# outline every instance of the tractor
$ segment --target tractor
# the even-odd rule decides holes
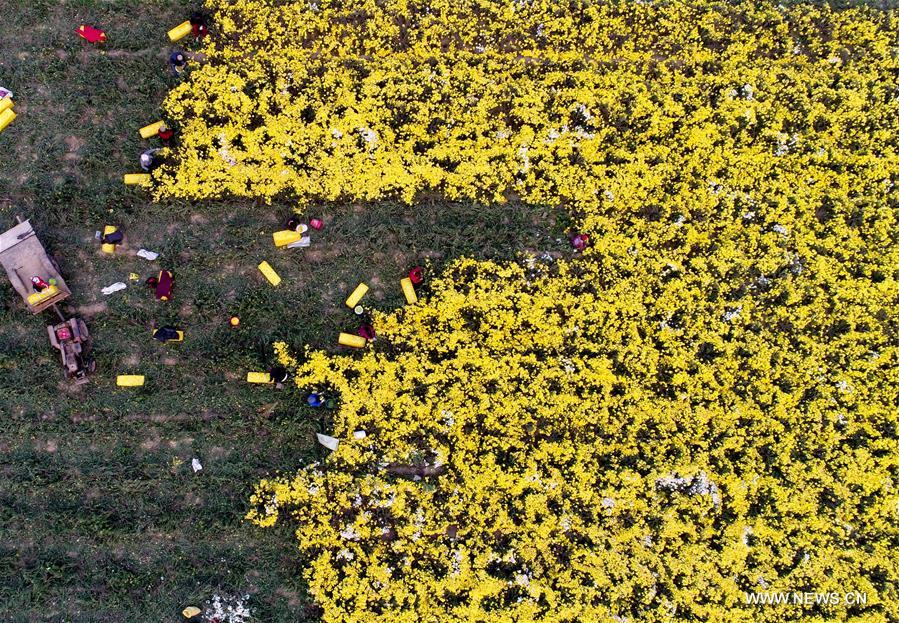
[[[14,288],[22,298],[26,306],[35,315],[52,307],[60,322],[48,325],[47,329],[51,345],[60,351],[63,366],[67,375],[77,386],[87,382],[87,374],[93,371],[95,365],[89,358],[90,337],[85,323],[78,316],[67,320],[57,305],[71,295],[55,263],[46,252],[29,222],[20,220],[19,224],[0,235],[0,260]]]

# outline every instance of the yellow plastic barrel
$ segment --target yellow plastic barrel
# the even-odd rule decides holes
[[[278,286],[281,282],[281,278],[276,272],[269,264],[267,261],[263,261],[258,265],[258,269],[273,286]]]
[[[165,124],[162,120],[143,127],[139,130],[140,136],[145,139],[147,139],[157,135],[161,130],[165,129]]]
[[[13,107],[14,101],[9,97],[5,97],[2,99],[0,99],[0,112],[2,112]]]
[[[403,278],[400,283],[405,297],[408,304],[413,304],[417,302],[417,296],[414,289],[411,279],[407,278]]]
[[[175,42],[192,33],[192,26],[190,21],[186,21],[168,31],[168,36],[171,41]]]
[[[360,283],[351,294],[345,302],[346,306],[350,308],[354,308],[364,296],[370,288],[364,283]]]
[[[269,372],[248,372],[246,379],[248,383],[261,384],[268,384],[272,383],[271,376]]]
[[[357,335],[345,333],[340,333],[338,341],[340,345],[356,348],[363,348],[366,346],[367,342],[364,337]]]
[[[149,183],[151,178],[150,174],[125,174],[123,178],[124,184],[129,185],[141,185]]]
[[[50,285],[50,286],[41,291],[30,294],[27,299],[29,305],[34,306],[54,296],[59,292],[58,287],[54,285]]]
[[[101,244],[101,249],[104,253],[113,254],[115,250],[116,245],[107,243]],[[117,231],[117,227],[110,225],[105,225],[103,232],[103,236],[113,233]]]
[[[119,387],[136,387],[143,386],[145,378],[143,375],[118,375],[116,382]]]
[[[0,112],[0,133],[16,118],[16,115],[10,107]]]
[[[302,237],[302,233],[297,231],[289,230],[281,230],[273,233],[273,240],[276,247],[281,247],[299,241]]]

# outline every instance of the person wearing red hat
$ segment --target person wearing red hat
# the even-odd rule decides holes
[[[36,292],[40,292],[49,287],[51,285],[38,276],[33,276],[31,279],[32,287]]]
[[[578,251],[584,251],[587,246],[589,242],[589,235],[585,234],[577,234],[571,238],[571,243],[574,248]]]
[[[416,266],[409,271],[408,276],[413,285],[419,285],[423,282],[424,278],[424,270],[421,266]]]

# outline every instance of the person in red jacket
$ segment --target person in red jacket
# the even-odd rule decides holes
[[[208,26],[206,16],[200,12],[194,12],[191,16],[189,20],[192,27],[192,32],[195,38],[199,40],[206,36],[208,32]]]
[[[33,276],[31,279],[32,287],[35,292],[40,292],[49,287],[51,285],[38,276]]]

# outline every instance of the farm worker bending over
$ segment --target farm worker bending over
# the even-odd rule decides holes
[[[49,287],[51,285],[38,276],[33,276],[31,279],[32,287],[36,292],[40,292]]]
[[[163,326],[155,331],[153,337],[159,341],[164,343],[166,342],[179,340],[179,331],[175,327],[169,326]]]
[[[143,152],[140,157],[140,166],[144,171],[151,172],[155,169],[162,163],[160,157],[155,154],[161,150],[157,149],[150,149]]]

